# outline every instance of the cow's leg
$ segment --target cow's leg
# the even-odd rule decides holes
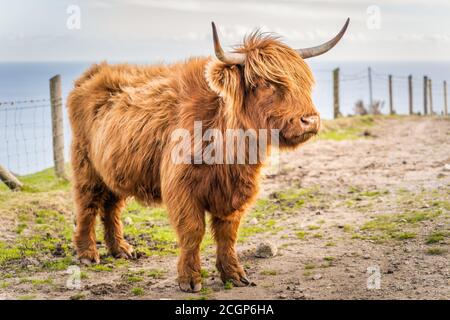
[[[222,282],[231,281],[234,286],[245,286],[249,285],[249,281],[244,270],[240,264],[237,256],[235,247],[237,238],[237,233],[242,215],[242,212],[236,212],[231,215],[224,217],[212,216],[212,223],[211,227],[214,238],[217,244],[217,251],[216,266],[221,276]]]
[[[181,290],[187,292],[197,292],[201,290],[201,278],[200,245],[205,232],[205,216],[204,212],[198,208],[189,201],[184,201],[179,198],[176,205],[168,204],[169,217],[172,224],[175,228],[177,233],[180,250],[180,254],[178,262],[178,282]]]
[[[123,228],[121,220],[120,221],[121,211],[125,204],[125,200],[117,196],[112,192],[107,192],[104,196],[104,200],[101,215],[105,230],[105,241],[110,254],[117,258],[133,258],[134,256],[132,246],[125,241],[123,235]]]
[[[74,243],[78,257],[82,263],[89,264],[93,262],[99,263],[99,255],[96,246],[95,223],[97,214],[102,205],[102,199],[104,192],[104,185],[95,172],[85,154],[84,149],[75,142],[73,142],[72,149],[72,162],[74,190],[74,196],[76,219],[76,230],[74,236]]]

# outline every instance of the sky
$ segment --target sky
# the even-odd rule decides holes
[[[210,21],[215,21],[219,28],[222,43],[227,47],[241,43],[244,36],[257,28],[278,34],[284,42],[295,48],[307,47],[322,43],[336,34],[347,18],[352,18],[349,29],[341,44],[320,59],[334,61],[450,61],[450,0],[442,0],[231,0],[78,0],[14,0],[0,0],[0,62],[45,61],[126,61],[149,62],[163,61],[169,62],[197,55],[209,55],[213,53]]]

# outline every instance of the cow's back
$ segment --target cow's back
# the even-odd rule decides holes
[[[176,126],[177,86],[173,71],[164,66],[141,67],[128,65],[119,65],[111,66],[104,63],[99,65],[94,65],[83,74],[75,83],[75,87],[69,96],[67,105],[73,134],[73,149],[84,152],[86,157],[104,183],[113,191],[122,196],[134,196],[145,202],[159,201],[160,195],[160,184],[159,169],[162,151],[167,143],[172,126]]]

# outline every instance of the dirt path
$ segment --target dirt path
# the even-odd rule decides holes
[[[175,284],[176,256],[146,257],[132,262],[125,267],[116,267],[111,270],[81,278],[81,290],[68,290],[65,285],[68,276],[64,270],[53,274],[52,286],[43,286],[39,289],[29,283],[21,283],[13,277],[12,284],[0,289],[1,297],[14,299],[32,289],[35,298],[110,299],[121,298],[156,299],[406,299],[450,299],[450,268],[448,246],[450,242],[450,137],[450,121],[433,118],[395,118],[384,120],[369,128],[365,138],[341,141],[317,140],[292,153],[282,155],[280,172],[264,177],[260,198],[267,199],[270,208],[266,216],[246,218],[246,225],[258,224],[257,220],[270,221],[264,233],[250,235],[238,248],[241,259],[255,287],[224,289],[215,272],[213,251],[210,247],[203,254],[203,266],[205,270],[204,289],[200,294],[188,294],[180,292]],[[272,258],[262,259],[254,257],[254,249],[262,241],[269,241],[278,248],[278,254]],[[45,280],[49,275],[43,273],[38,276]]]

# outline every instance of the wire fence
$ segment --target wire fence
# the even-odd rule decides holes
[[[53,166],[52,151],[52,136],[51,113],[51,106],[50,99],[42,99],[34,100],[25,100],[0,102],[0,164],[5,166],[14,173],[19,174],[27,173],[40,170],[49,167]]]
[[[15,174],[25,174],[39,171],[54,166],[63,172],[64,159],[68,152],[67,144],[70,139],[70,129],[67,121],[67,117],[63,115],[63,111],[59,77],[53,77],[50,81],[51,94],[48,99],[34,99],[0,102],[0,164]],[[378,102],[383,113],[411,114],[410,107],[414,114],[448,114],[446,83],[428,79],[395,74],[391,75],[377,72],[369,68],[351,73],[340,73],[338,69],[331,70],[325,69],[315,70],[316,82],[320,84],[319,92],[328,91],[332,93],[325,104],[325,108],[337,109],[337,114],[355,114],[355,106],[360,100],[368,111],[371,105]],[[65,135],[66,139],[60,138]]]
[[[339,74],[338,80],[338,92],[334,92],[335,99],[341,111],[346,109],[346,114],[354,114],[361,110],[356,109],[358,102],[363,103],[367,112],[373,104],[378,104],[382,113],[387,114],[397,114],[448,115],[448,110],[447,81],[434,81],[427,77],[420,78],[409,75],[386,74],[375,72],[370,68],[350,74],[346,73]],[[333,73],[338,69],[328,71]],[[333,87],[337,86],[334,82]]]

